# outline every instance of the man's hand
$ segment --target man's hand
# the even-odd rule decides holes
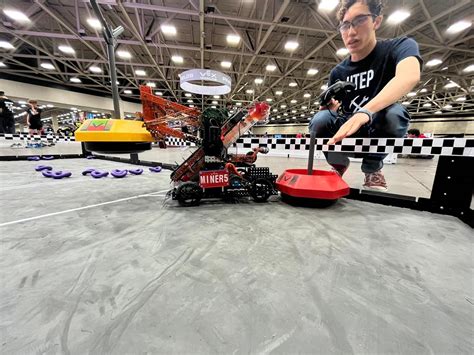
[[[337,111],[341,105],[342,104],[338,101],[334,99],[331,99],[331,100],[327,106],[320,106],[319,110],[326,110],[328,109],[332,111]]]
[[[363,113],[356,113],[345,123],[344,123],[333,137],[328,141],[328,145],[334,144],[340,141],[345,138],[350,136],[357,132],[364,124],[368,123],[370,119],[367,114]]]

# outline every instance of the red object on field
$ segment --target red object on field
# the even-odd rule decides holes
[[[288,169],[277,180],[276,184],[278,190],[282,193],[292,197],[328,200],[334,200],[348,195],[350,191],[350,188],[336,172],[320,170],[314,170],[312,175],[308,175],[308,169]]]
[[[203,188],[209,188],[224,187],[229,185],[229,172],[226,170],[215,170],[211,171],[200,171],[199,176],[200,186]]]

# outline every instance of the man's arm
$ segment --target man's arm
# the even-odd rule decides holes
[[[420,63],[416,57],[408,57],[398,63],[396,67],[396,74],[378,94],[363,107],[373,113],[380,111],[393,104],[413,89],[417,85],[420,80],[421,72],[420,67]]]
[[[396,67],[396,73],[394,78],[388,82],[386,86],[370,101],[366,104],[363,108],[373,113],[380,111],[396,102],[414,88],[420,80],[421,72],[420,63],[416,57],[409,57],[400,61]],[[355,133],[365,124],[369,122],[369,118],[367,114],[363,113],[356,113],[344,124],[340,128],[336,134],[329,140],[328,144],[333,144]]]

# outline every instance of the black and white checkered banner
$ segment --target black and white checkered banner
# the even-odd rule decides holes
[[[326,152],[368,153],[399,154],[443,155],[468,156],[474,157],[474,139],[466,138],[435,138],[431,139],[425,138],[347,138],[335,145],[327,145],[329,138],[316,138],[315,150]],[[266,147],[271,150],[290,151],[310,150],[310,138],[249,138],[240,138],[236,144],[237,148],[244,148]]]
[[[316,138],[315,150],[325,152],[329,151],[353,153],[377,153],[386,154],[441,155],[469,156],[474,157],[474,138],[409,138],[347,138],[335,145],[327,145],[329,138]],[[257,138],[247,137],[238,139],[233,147],[239,149],[251,149],[257,147],[265,147],[271,150],[282,151],[309,151],[310,145],[310,138]],[[170,146],[195,146],[195,144],[187,142],[177,138],[167,138],[166,142]]]
[[[179,138],[171,137],[167,137],[165,141],[168,146],[176,146],[180,147],[185,146],[196,146],[196,144],[195,143],[186,141]],[[157,144],[159,143],[155,143],[153,144]]]
[[[54,135],[31,135],[24,133],[16,134],[0,133],[0,139],[18,141],[16,140],[31,142],[50,142],[54,143],[62,141],[71,142],[76,140],[74,136],[70,137],[66,137]]]

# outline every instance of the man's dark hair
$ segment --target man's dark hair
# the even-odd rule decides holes
[[[0,91],[0,96],[4,96],[5,92],[4,94],[4,91]]]
[[[337,19],[340,21],[342,21],[348,9],[356,3],[361,2],[365,4],[369,7],[370,13],[378,16],[382,14],[383,6],[384,8],[383,0],[341,0],[338,8]]]

